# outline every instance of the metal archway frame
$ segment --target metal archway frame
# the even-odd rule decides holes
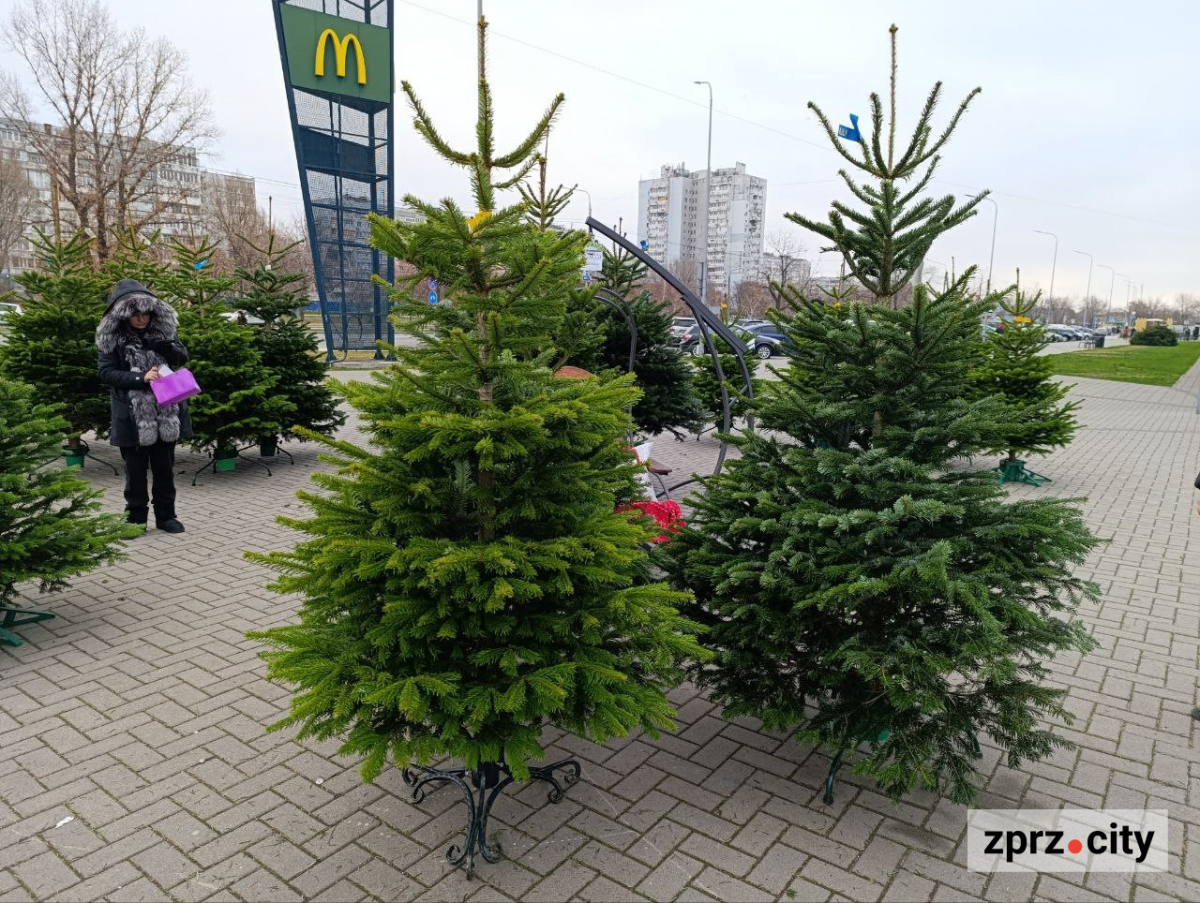
[[[614,291],[606,287],[601,287],[595,294],[596,298],[623,316],[630,334],[630,351],[627,372],[631,374],[634,370],[638,345],[638,333],[635,319],[627,301]]]
[[[612,229],[590,217],[585,221],[588,227],[636,257],[671,286],[692,312],[699,326],[706,349],[713,361],[720,386],[722,402],[722,433],[728,433],[732,426],[731,402],[727,387],[727,383],[713,337],[713,333],[727,343],[735,354],[744,381],[746,396],[753,399],[753,381],[745,359],[749,350],[739,337],[734,333],[661,263]],[[722,440],[713,475],[720,474],[728,449],[728,441]],[[670,487],[672,491],[695,481],[688,480]]]

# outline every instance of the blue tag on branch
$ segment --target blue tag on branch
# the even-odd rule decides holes
[[[861,134],[858,127],[858,123],[859,117],[855,114],[850,114],[849,118],[852,124],[850,127],[844,126],[839,126],[838,131],[838,137],[852,141],[861,141]]]
[[[200,261],[194,265],[194,270],[198,271],[202,270],[209,262],[208,258]]]

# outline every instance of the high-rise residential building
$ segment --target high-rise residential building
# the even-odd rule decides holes
[[[713,170],[710,187],[707,170],[688,171],[685,165],[661,167],[659,178],[641,180],[639,187],[638,240],[646,243],[647,252],[673,269],[680,269],[681,262],[706,260],[710,292],[732,293],[743,280],[759,278],[762,268],[765,217],[766,179],[747,174],[745,164],[738,162],[734,167]],[[705,210],[707,188],[707,248],[705,244]]]
[[[132,204],[133,215],[141,217],[152,215],[148,224],[161,231],[163,236],[186,238],[210,232],[212,205],[221,204],[232,214],[256,210],[255,180],[251,177],[212,171],[201,166],[196,151],[183,147],[170,161],[156,167],[150,182],[151,190]],[[37,229],[52,234],[54,227],[53,197],[50,177],[45,163],[36,152],[21,140],[21,130],[16,122],[0,120],[0,151],[13,155],[20,161],[37,196],[23,239],[17,243],[5,268],[12,274],[37,267],[30,240]],[[68,234],[76,225],[70,205],[60,198],[58,206],[59,229]]]

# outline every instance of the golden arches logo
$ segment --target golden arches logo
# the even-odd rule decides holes
[[[321,77],[325,76],[325,65],[326,41],[332,37],[336,61],[336,75],[345,78],[347,57],[351,42],[353,43],[356,56],[358,85],[367,85],[367,73],[364,53],[358,37],[354,34],[349,34],[342,38],[331,28],[326,28],[320,36],[317,46],[315,61],[315,75]]]

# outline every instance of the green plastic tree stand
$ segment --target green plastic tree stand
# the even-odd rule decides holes
[[[23,640],[8,629],[48,620],[55,617],[54,613],[9,607],[0,607],[0,614],[2,618],[0,622],[0,644],[17,647],[23,645]]]
[[[997,469],[998,473],[998,484],[1016,482],[1038,487],[1047,482],[1052,482],[1051,478],[1034,472],[1026,468],[1024,460],[1015,458],[1006,458],[1001,461]]]
[[[86,449],[80,446],[63,446],[62,453],[64,458],[65,466],[69,468],[81,468],[85,465]]]

